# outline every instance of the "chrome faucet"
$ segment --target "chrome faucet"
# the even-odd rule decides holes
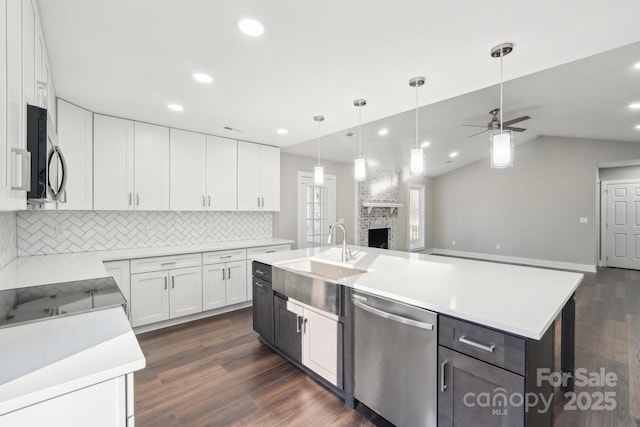
[[[341,257],[341,262],[347,262],[351,257],[351,252],[347,250],[346,243],[346,231],[344,226],[340,223],[336,223],[331,225],[329,229],[327,244],[330,244],[332,239],[334,229],[339,228],[342,230],[343,234],[342,250]],[[337,242],[337,235],[336,237],[336,244]]]

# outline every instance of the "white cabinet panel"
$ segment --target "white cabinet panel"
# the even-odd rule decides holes
[[[9,145],[7,139],[7,60],[8,52],[4,51],[0,54],[0,211],[11,208],[10,194],[9,171],[11,169]],[[0,7],[0,46],[7,47],[7,8],[5,3],[5,7]]]
[[[36,16],[36,12],[31,0],[22,0],[22,65],[23,76],[22,80],[24,93],[24,103],[23,108],[26,115],[26,104],[36,105],[36,92],[35,69],[36,65],[35,60],[35,54]]]
[[[65,156],[70,172],[67,183],[65,203],[59,203],[57,208],[67,210],[93,210],[93,113],[63,100],[58,100],[58,136],[59,144]]]
[[[237,141],[213,136],[206,136],[206,171],[207,210],[222,211],[235,211],[237,207]]]
[[[338,324],[337,320],[306,308],[304,309],[304,321],[302,339],[302,363],[333,384],[337,385],[338,353],[337,355],[338,332]]]
[[[226,303],[226,267],[224,263],[219,264],[209,265],[203,266],[203,310],[207,310],[224,307]]]
[[[246,260],[247,256],[247,249],[231,249],[233,250],[216,251],[203,253],[203,264],[212,264],[216,263],[242,260]]]
[[[132,274],[183,268],[199,266],[202,265],[202,253],[194,253],[190,254],[170,255],[166,256],[135,259],[131,261],[131,270]]]
[[[116,261],[105,262],[104,265],[108,275],[114,278],[115,281],[127,301],[127,314],[130,315],[131,307],[130,264],[128,260]]]
[[[206,135],[181,130],[171,129],[170,134],[170,209],[176,211],[200,211],[205,209],[205,199],[206,190],[205,186],[206,170]]]
[[[131,322],[134,327],[169,319],[169,293],[168,286],[169,274],[166,270],[160,272],[156,272],[136,274],[131,275]]]
[[[226,279],[226,304],[229,305],[241,303],[247,300],[246,273],[246,261],[237,261],[226,263],[227,272]]]
[[[237,171],[238,177],[238,210],[243,211],[254,211],[261,210],[260,191],[260,145],[238,141],[238,167]]]
[[[169,210],[169,175],[170,163],[169,128],[139,122],[135,122],[135,168],[134,186],[135,190],[135,210]]]
[[[202,267],[194,267],[190,268],[170,270],[170,319],[191,314],[202,312],[203,307],[202,292]]]
[[[260,187],[262,210],[271,211],[280,211],[280,149],[276,147],[261,146],[260,179]]]
[[[134,175],[134,121],[94,114],[94,210],[133,210]]]

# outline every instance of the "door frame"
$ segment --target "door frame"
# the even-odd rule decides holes
[[[599,256],[599,266],[608,267],[608,263],[607,261],[609,245],[607,233],[608,213],[608,185],[640,183],[640,179],[625,179],[623,180],[608,180],[600,181],[600,207],[599,211],[600,215],[600,225],[599,236],[601,244]]]
[[[306,248],[305,240],[306,234],[304,231],[304,219],[305,215],[301,206],[301,201],[304,197],[302,189],[302,180],[307,179],[314,180],[313,172],[307,172],[297,171],[297,201],[296,205],[297,215],[297,249]],[[324,174],[325,182],[329,188],[329,206],[333,206],[333,220],[335,220],[337,214],[336,197],[336,175],[330,175]],[[327,218],[331,219],[331,212]]]

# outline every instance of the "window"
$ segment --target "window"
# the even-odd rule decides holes
[[[298,176],[299,189],[298,198],[299,203],[298,226],[298,248],[314,247],[327,245],[329,226],[335,222],[335,176],[325,175],[325,183],[321,186],[316,186],[313,181],[313,175],[300,172]]]
[[[425,236],[424,201],[425,187],[422,185],[409,185],[409,250],[420,250],[425,248],[424,240]]]

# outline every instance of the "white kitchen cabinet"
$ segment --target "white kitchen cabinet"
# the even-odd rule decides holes
[[[169,179],[170,159],[169,128],[145,123],[135,122],[134,139],[135,153],[134,172],[135,210],[169,210]]]
[[[130,263],[128,260],[116,261],[103,262],[108,275],[114,278],[115,281],[127,301],[127,314],[130,315],[131,290],[130,279]]]
[[[203,308],[202,289],[202,267],[191,267],[172,270],[169,271],[170,288],[169,303],[170,310],[169,315],[171,319],[191,314],[202,312]]]
[[[170,209],[176,211],[200,211],[205,210],[206,192],[206,136],[202,134],[179,130],[171,129],[170,134]]]
[[[242,261],[226,262],[227,271],[226,280],[226,304],[229,305],[236,304],[247,301],[246,274],[246,260]]]
[[[237,141],[219,137],[206,135],[206,180],[207,210],[214,211],[233,211],[237,210],[237,197],[238,193],[237,180]]]
[[[338,372],[338,318],[336,315],[319,310],[315,308],[291,299],[287,300],[287,310],[292,312],[301,317],[302,363],[317,374],[324,378],[332,384],[337,386]]]
[[[240,141],[238,141],[238,210],[245,211],[280,211],[280,148],[272,147]]]
[[[203,295],[203,311],[224,307],[226,304],[226,264],[224,263],[208,265],[203,266],[203,287],[202,291]]]
[[[22,0],[22,65],[23,105],[24,113],[26,118],[26,104],[37,105],[36,100],[36,27],[37,18],[36,11],[34,4],[31,0]]]
[[[133,121],[102,115],[94,114],[94,178],[94,210],[133,210],[134,174],[134,125]]]
[[[67,181],[65,203],[58,203],[58,209],[71,210],[93,210],[93,114],[89,111],[63,100],[58,100],[58,142],[65,156],[70,173]]]
[[[131,274],[131,322],[134,327],[157,322],[169,319],[169,292],[168,290],[169,272],[165,270],[163,271],[135,274]]]

